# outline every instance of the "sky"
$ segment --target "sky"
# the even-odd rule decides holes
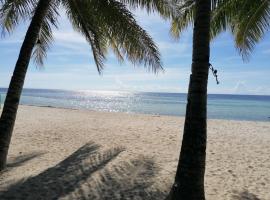
[[[132,91],[155,92],[166,92],[187,93],[191,65],[192,49],[192,26],[183,32],[179,41],[173,39],[169,32],[170,26],[170,21],[165,21],[156,14],[148,15],[144,10],[137,10],[133,12],[138,22],[153,38],[160,50],[165,71],[157,74],[150,73],[142,67],[133,65],[126,60],[124,63],[119,63],[116,57],[110,52],[105,63],[105,68],[101,76],[97,72],[90,47],[83,37],[73,30],[63,11],[60,12],[59,23],[58,29],[54,29],[54,41],[49,52],[45,63],[43,67],[38,67],[31,62],[26,78],[24,88],[64,89],[69,90],[109,90]],[[270,68],[269,64],[270,50],[270,33],[265,36],[261,42],[257,45],[248,62],[244,62],[234,46],[234,42],[232,36],[228,33],[222,33],[211,42],[211,55],[210,62],[218,71],[218,77],[221,84],[217,85],[214,78],[210,73],[208,88],[208,92],[214,94],[241,94],[270,95]],[[23,22],[12,34],[0,39],[0,87],[8,87],[23,39],[28,26],[30,22]]]

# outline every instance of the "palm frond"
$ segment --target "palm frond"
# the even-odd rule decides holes
[[[76,30],[82,34],[86,39],[88,41],[92,48],[92,52],[99,74],[102,70],[104,66],[105,55],[107,52],[107,42],[105,38],[104,37],[104,33],[100,31],[100,28],[93,22],[92,17],[93,17],[91,13],[92,10],[89,10],[89,5],[87,4],[91,1],[85,0],[87,1],[79,0],[80,1],[72,0],[62,0],[62,3],[66,9],[67,16],[68,16],[75,30]]]
[[[176,39],[178,39],[183,31],[188,27],[193,25],[195,17],[195,0],[176,0],[176,4],[175,8],[176,12],[173,17],[171,24],[170,32],[172,36]],[[213,10],[222,3],[220,2],[222,1],[227,1],[225,0],[211,0],[212,10]],[[211,24],[211,29],[214,29],[210,31],[212,32],[216,32],[214,31],[221,30],[216,26],[218,25],[213,25],[212,27],[213,21]],[[218,20],[223,20],[223,18],[216,20],[219,24],[221,22]],[[219,17],[221,16],[219,15],[218,15]]]
[[[36,7],[37,1],[38,0],[2,0],[1,3],[2,4],[0,10],[0,27],[2,34],[2,36],[4,36],[6,32],[11,33],[14,29],[20,22],[20,20],[23,20],[28,19],[32,16],[32,12],[35,7]]]
[[[47,51],[48,51],[53,40],[52,28],[53,26],[57,28],[58,23],[57,22],[57,18],[59,14],[58,11],[59,6],[59,2],[57,1],[52,1],[50,6],[49,7],[47,14],[43,22],[40,30],[39,35],[38,41],[37,41],[32,54],[32,57],[34,57],[34,62],[35,62],[37,66],[43,66],[44,62],[44,60],[47,56]]]
[[[233,31],[233,32],[235,36],[235,41],[236,45],[244,59],[248,58],[255,45],[262,39],[266,31],[269,30],[270,24],[270,2],[267,0],[258,0],[256,1],[248,1],[244,3],[243,4],[243,11],[239,12],[238,22]]]
[[[269,29],[270,25],[270,1],[268,0],[211,0],[212,7],[211,24],[210,31],[211,39],[215,38],[219,34],[224,31],[229,30],[235,38],[235,45],[239,52],[242,56],[243,60],[247,60],[255,46],[263,37]],[[182,31],[186,28],[193,23],[195,14],[194,10],[194,6],[195,0],[178,0],[177,13],[172,20],[171,31],[172,37],[179,38]]]
[[[96,53],[96,57],[101,59],[96,61],[99,70],[103,68],[99,66],[99,62],[105,59],[105,52],[109,46],[113,49],[120,61],[125,57],[134,64],[144,64],[145,67],[149,67],[155,72],[162,68],[161,66],[160,55],[158,50],[152,39],[137,23],[130,11],[129,12],[124,4],[115,0],[102,0],[98,1],[84,0],[77,0],[77,5],[80,11],[80,18],[83,19],[79,21],[73,19],[73,25],[81,32],[82,32],[91,43],[92,47]],[[73,5],[69,4],[70,5],[65,4],[66,7],[70,6],[69,10],[73,9]],[[71,16],[70,13],[67,14]]]
[[[35,46],[33,51],[32,56],[34,58],[34,62],[35,62],[37,66],[43,66],[44,62],[44,60],[47,56],[47,51],[49,50],[50,44],[51,44],[53,40],[52,31],[50,25],[45,21],[42,25],[39,35],[39,38]]]
[[[195,0],[182,0],[184,1],[179,1],[177,5],[177,14],[174,16],[172,21],[171,24],[170,32],[173,37],[177,39],[178,39],[183,31],[184,30],[193,23],[195,16]]]
[[[247,60],[255,46],[263,37],[266,31],[269,30],[270,22],[270,2],[267,0],[255,0],[257,1],[249,0],[216,0],[217,4],[213,10],[211,28],[211,36],[214,37],[222,31],[226,30],[230,30],[233,35],[235,39],[235,45],[237,49],[238,49],[244,60]]]
[[[231,8],[228,8],[228,1],[224,3],[215,4],[215,6],[212,5],[211,23],[210,26],[210,35],[211,39],[215,38],[216,36],[222,32],[227,30],[228,28],[228,27],[230,16],[233,13],[227,11]]]
[[[114,53],[117,57],[120,63],[124,62],[124,56],[123,56],[120,48],[119,45],[115,39],[110,37],[109,35],[110,39],[109,37],[110,46],[112,49]]]
[[[158,12],[161,16],[165,18],[169,18],[173,17],[176,13],[177,12],[176,8],[176,4],[178,0],[119,0],[119,2],[129,6],[134,9],[141,8],[142,8],[146,9],[148,13]]]
[[[103,13],[103,20],[104,28],[109,30],[105,32],[109,34],[109,38],[113,38],[118,45],[118,49],[123,53],[120,55],[125,55],[127,59],[131,61],[134,65],[138,65],[142,64],[150,70],[156,72],[160,69],[162,69],[160,58],[160,54],[158,50],[151,37],[138,25],[131,12],[127,10],[126,6],[120,2],[114,0],[108,1],[102,0],[98,6],[100,12]],[[111,40],[109,40],[110,44],[111,46]]]

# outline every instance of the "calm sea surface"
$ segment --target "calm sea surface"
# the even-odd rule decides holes
[[[158,93],[136,92],[98,91],[76,91],[33,89],[24,89],[20,104],[27,105],[46,106],[66,108],[85,109],[101,111],[117,112],[138,113],[153,114],[177,116],[185,116],[186,94],[174,93]],[[240,95],[230,95],[210,94],[208,97],[208,117],[215,119],[230,119],[260,121],[270,121],[270,96]],[[6,89],[1,89],[0,87],[1,101],[2,105],[5,97]]]

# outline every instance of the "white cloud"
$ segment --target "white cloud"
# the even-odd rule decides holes
[[[75,43],[84,44],[86,43],[86,40],[78,33],[74,31],[65,31],[61,30],[63,31],[54,31],[54,37],[57,42],[71,43]]]
[[[246,86],[245,82],[241,81],[239,82],[237,82],[237,83],[233,90],[234,92],[232,93],[237,94],[247,94],[248,92],[247,86]]]
[[[184,41],[180,43],[171,42],[161,41],[162,42],[157,42],[157,45],[162,53],[171,55],[176,55],[180,56],[182,54],[186,52],[190,44],[186,41]]]

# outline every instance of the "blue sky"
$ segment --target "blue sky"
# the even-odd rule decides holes
[[[113,54],[109,54],[105,65],[106,67],[101,77],[97,72],[93,59],[90,47],[80,35],[73,30],[64,14],[62,14],[59,20],[59,29],[54,31],[54,41],[53,45],[48,53],[47,59],[43,68],[39,69],[31,62],[25,84],[25,88],[40,88],[78,90],[117,90],[140,91],[163,92],[187,92],[190,71],[192,48],[192,29],[190,28],[183,33],[179,41],[174,40],[169,33],[170,24],[161,19],[158,15],[154,14],[148,16],[145,11],[137,10],[134,13],[139,24],[149,32],[160,49],[165,72],[156,75],[150,73],[145,69],[138,66],[134,66],[127,61],[121,64],[117,60]],[[223,33],[211,43],[211,62],[214,67],[218,69],[219,78],[221,83],[217,86],[213,76],[209,75],[209,93],[238,94],[258,94],[270,95],[270,69],[269,65],[270,49],[270,34],[267,34],[260,44],[257,45],[249,61],[244,63],[234,47],[233,38],[227,33]],[[8,87],[10,79],[28,23],[18,26],[12,35],[0,39],[0,87]]]

